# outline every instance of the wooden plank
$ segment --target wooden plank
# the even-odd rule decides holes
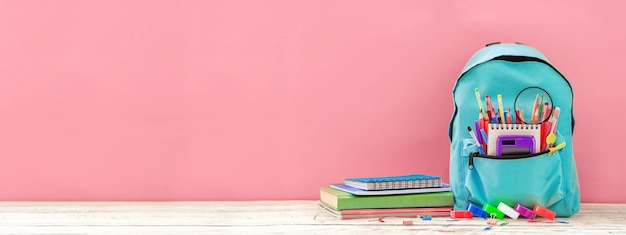
[[[283,234],[306,233],[398,233],[425,234],[455,232],[469,233],[482,231],[487,225],[484,219],[460,220],[456,221],[446,217],[425,221],[417,218],[411,219],[415,225],[407,226],[402,224],[403,218],[385,218],[383,223],[375,219],[339,220],[320,210],[316,201],[260,201],[228,202],[223,202],[0,202],[0,233],[5,234],[114,234],[127,233],[150,234],[170,234],[174,233],[195,234],[245,234],[274,233]],[[514,220],[504,220],[509,223],[504,226],[495,226],[490,229],[506,233],[573,233],[626,233],[626,217],[623,213],[626,208],[626,204],[582,204],[580,212],[571,218],[559,218],[570,223],[529,223],[526,219]]]

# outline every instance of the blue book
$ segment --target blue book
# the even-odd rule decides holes
[[[348,178],[344,179],[344,184],[351,187],[366,190],[389,190],[404,189],[427,188],[432,188],[441,187],[443,184],[441,178],[442,177],[419,174],[410,174],[412,175],[393,176],[358,178]]]
[[[373,190],[365,190],[352,187],[348,186],[344,184],[331,184],[330,187],[334,189],[349,193],[355,195],[365,196],[380,195],[386,195],[409,194],[423,193],[442,192],[448,192],[452,190],[448,184],[444,184],[440,187],[420,188],[409,189]]]

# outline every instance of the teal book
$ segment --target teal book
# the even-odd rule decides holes
[[[422,207],[443,207],[452,206],[454,201],[452,192],[438,192],[428,193],[406,194],[389,195],[361,196],[355,195],[328,187],[320,187],[320,200],[327,205],[336,210],[353,209],[386,208]]]

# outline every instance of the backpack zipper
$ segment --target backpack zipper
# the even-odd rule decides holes
[[[544,154],[546,154],[550,152],[550,150],[546,150],[541,152],[532,154],[526,154],[506,155],[499,156],[487,155],[482,155],[478,152],[473,152],[469,154],[468,168],[471,170],[475,169],[474,168],[474,158],[477,157],[490,159],[503,160],[511,160],[528,158],[538,156]]]

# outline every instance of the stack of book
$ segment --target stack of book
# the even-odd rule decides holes
[[[432,216],[449,216],[454,202],[453,196],[449,185],[442,183],[441,177],[418,174],[411,175],[361,178],[345,178],[343,184],[332,184],[328,187],[320,187],[320,207],[332,215],[342,219],[372,218],[387,217],[410,217],[414,218],[427,215]]]

